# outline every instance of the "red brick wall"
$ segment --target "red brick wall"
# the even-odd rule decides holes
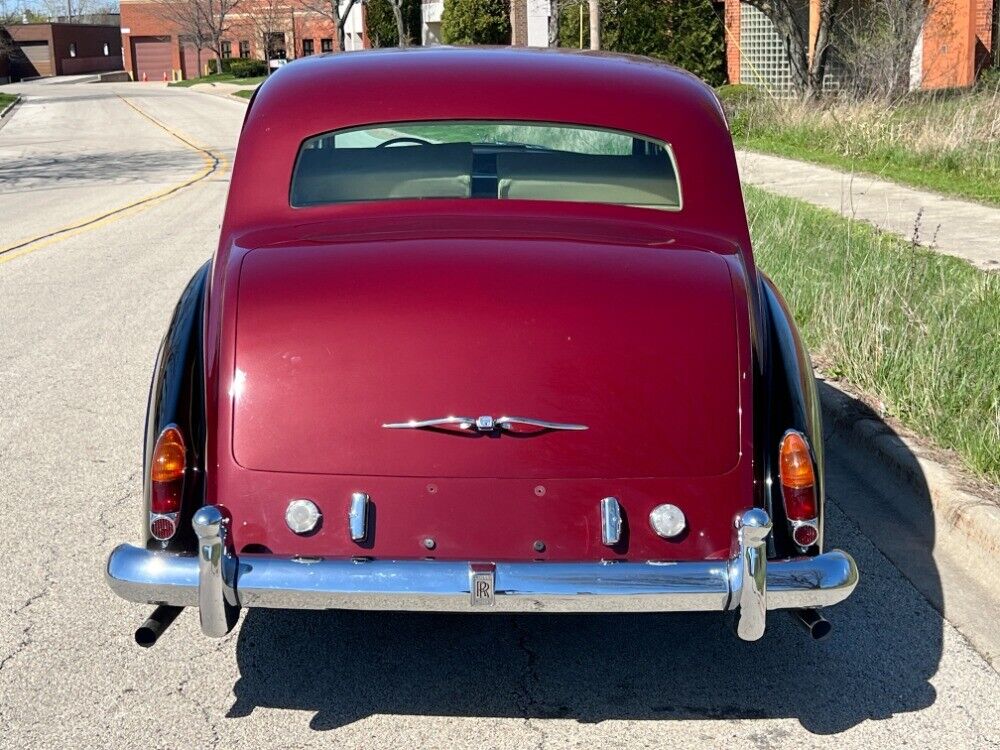
[[[740,83],[740,51],[739,47],[740,35],[740,0],[725,0],[726,54],[728,81],[733,84]]]
[[[136,74],[132,51],[131,39],[135,37],[156,36],[173,36],[171,67],[179,73],[181,69],[181,49],[176,37],[176,32],[172,25],[159,10],[157,4],[152,2],[135,2],[135,0],[121,0],[121,28],[129,33],[122,33],[122,45],[125,70],[135,79]]]
[[[922,88],[927,89],[963,87],[971,86],[975,79],[976,10],[979,0],[932,0],[924,26],[923,39],[923,57]]]
[[[122,69],[121,38],[119,29],[115,26],[80,25],[76,24],[53,24],[52,49],[57,75],[66,75],[80,73],[102,72]],[[70,57],[70,44],[76,44],[76,57]],[[103,56],[104,44],[108,45],[109,56]]]
[[[512,33],[511,42],[512,46],[526,46],[528,42],[527,21],[527,0],[510,0]]]
[[[121,28],[130,30],[128,34],[121,34],[125,69],[135,78],[135,70],[130,41],[131,37],[148,36],[172,36],[172,67],[179,78],[182,74],[182,53],[176,29],[157,9],[157,3],[153,0],[121,0]],[[335,24],[326,17],[306,11],[297,6],[294,12],[289,8],[288,19],[273,31],[284,33],[288,60],[303,56],[302,39],[313,38],[315,54],[322,51],[321,39],[331,39],[333,52],[339,49]],[[251,57],[262,58],[264,54],[263,41],[258,36],[251,19],[236,12],[232,18],[231,28],[223,40],[231,42],[232,56],[239,57],[239,41],[250,41]],[[214,56],[210,51],[203,56],[203,63]]]
[[[977,0],[975,6],[976,20],[975,24],[976,42],[976,72],[990,64],[996,40],[992,40],[993,14],[993,0]]]

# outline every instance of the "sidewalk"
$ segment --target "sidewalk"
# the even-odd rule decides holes
[[[798,199],[839,212],[843,215],[863,220],[948,255],[959,257],[984,270],[1000,271],[1000,209],[925,192],[865,175],[845,173],[829,168],[789,159],[754,152],[738,151],[737,155],[742,181],[771,192]]]

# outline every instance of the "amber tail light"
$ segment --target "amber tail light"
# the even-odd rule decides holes
[[[152,536],[157,539],[163,541],[171,538],[176,531],[182,496],[186,467],[186,450],[182,434],[176,426],[172,425],[165,428],[158,437],[151,457],[150,470],[151,487],[149,528]]]
[[[786,516],[789,522],[793,539],[800,547],[811,547],[818,539],[818,511],[814,467],[808,444],[804,436],[796,431],[790,430],[784,435],[779,448],[779,475]]]

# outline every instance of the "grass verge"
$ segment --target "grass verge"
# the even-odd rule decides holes
[[[8,106],[18,99],[17,95],[8,94],[4,93],[0,93],[0,111],[2,111]]]
[[[809,349],[831,374],[845,379],[881,401],[886,412],[943,447],[955,450],[973,472],[993,483],[1000,483],[1000,275],[983,273],[962,261],[934,253],[862,223],[842,218],[827,210],[744,186],[748,212],[758,265],[772,277],[789,304]]]
[[[223,73],[219,74],[213,74],[196,78],[172,82],[167,85],[171,87],[189,87],[196,84],[207,83],[222,83],[251,86],[252,85],[258,85],[266,80],[266,76],[243,78],[238,78],[228,73]]]
[[[250,99],[256,91],[254,90],[240,90],[233,93],[234,96],[246,99]]]
[[[826,165],[849,171],[864,172],[912,186],[989,204],[1000,206],[1000,86],[989,85],[970,92],[915,93],[894,104],[838,98],[821,102],[775,101],[745,87],[725,87],[720,92],[728,111],[737,146]]]

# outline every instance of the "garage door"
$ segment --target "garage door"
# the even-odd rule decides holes
[[[20,42],[10,58],[13,70],[11,75],[16,79],[37,76],[49,76],[54,74],[51,59],[49,42],[45,41],[33,41],[29,42]]]
[[[207,64],[207,60],[211,55],[210,51],[206,50],[201,50],[201,65],[198,64],[198,52],[196,48],[186,44],[183,49],[184,73],[184,78],[187,79],[197,78],[204,74],[204,69]]]
[[[162,81],[165,74],[168,79],[172,78],[171,51],[170,37],[140,37],[132,39],[135,74],[136,80],[143,81],[143,74],[150,81]]]

